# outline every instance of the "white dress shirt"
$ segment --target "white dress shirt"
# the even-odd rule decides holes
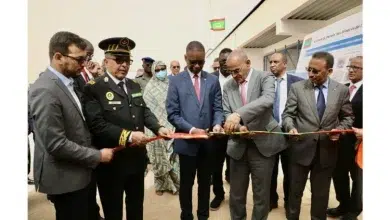
[[[230,76],[229,74],[226,78],[219,70],[219,81],[221,88],[221,92],[223,96],[223,87],[226,82],[232,78],[231,74]]]
[[[194,75],[196,74],[192,73],[188,68],[187,70],[189,73],[190,77],[192,81],[193,86],[195,82],[195,80]],[[201,72],[198,73],[199,88],[201,88]]]
[[[123,86],[126,93],[127,94],[128,94],[127,90],[126,81],[125,82],[126,78],[125,78],[121,80],[120,80],[116,78],[110,73],[107,71],[107,73],[112,80],[113,80],[115,84],[119,86],[118,84],[121,82],[125,83],[124,84],[124,86]]]
[[[362,79],[361,81],[358,82],[354,84],[351,82],[350,83],[349,87],[350,89],[352,85],[355,85],[356,88],[354,89],[350,95],[350,101],[353,99],[357,91],[359,90],[363,83]]]
[[[286,102],[287,102],[288,90],[287,77],[287,73],[284,73],[282,77],[280,78],[282,79],[280,83],[280,87],[279,110],[279,119],[282,119],[282,116],[281,116],[285,108]],[[275,76],[275,91],[276,93],[277,85],[277,79]],[[279,126],[282,126],[282,120],[279,120]]]
[[[327,79],[323,84],[323,85],[322,91],[324,96],[325,102],[325,106],[327,103],[328,92],[329,84],[329,78],[327,78]],[[314,88],[315,92],[315,98],[317,104],[318,95],[319,93],[319,89],[316,87]],[[315,83],[314,86],[316,86]]]
[[[74,90],[73,84],[74,82],[73,78],[69,77],[69,78],[66,77],[50,66],[47,68],[53,73],[61,80],[72,96],[78,107],[84,121],[85,121],[85,117],[84,117],[81,105],[81,103]]]

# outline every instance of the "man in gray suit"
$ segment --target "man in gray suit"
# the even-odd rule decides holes
[[[228,142],[227,153],[231,157],[230,168],[230,208],[232,220],[241,220],[246,219],[246,207],[247,191],[249,184],[249,175],[251,175],[253,191],[254,204],[252,216],[252,220],[262,220],[267,219],[269,211],[270,188],[272,172],[275,161],[275,155],[286,148],[283,140],[284,136],[264,135],[248,138],[236,137],[230,138]],[[274,76],[270,73],[254,71],[251,67],[251,63],[246,54],[240,50],[235,50],[229,55],[226,65],[233,78],[226,83],[223,89],[223,103],[224,113],[227,118],[224,127],[226,134],[239,129],[241,131],[282,131],[273,117],[272,107],[274,102],[275,92]]]
[[[58,32],[51,38],[49,46],[50,65],[31,86],[29,93],[31,112],[34,122],[35,147],[34,162],[34,178],[37,191],[47,194],[49,199],[55,206],[57,220],[83,220],[88,219],[88,206],[97,204],[88,204],[88,187],[92,170],[101,162],[109,162],[113,154],[112,149],[97,150],[91,146],[91,138],[84,117],[81,105],[80,96],[73,88],[73,77],[79,73],[86,59],[85,43],[79,36],[69,32]]]
[[[332,55],[326,52],[316,52],[312,57],[307,68],[309,79],[294,83],[291,87],[282,117],[285,130],[292,134],[298,134],[298,132],[327,131],[331,131],[337,129],[350,129],[352,125],[354,118],[351,104],[349,100],[349,92],[347,87],[329,78],[334,63],[334,59]],[[329,198],[329,192],[332,172],[336,164],[338,148],[338,144],[339,134],[313,134],[303,136],[298,138],[294,138],[289,149],[290,157],[289,171],[290,191],[288,202],[287,218],[290,220],[295,220],[299,219],[301,200],[309,172],[310,172],[311,191],[312,195],[311,204],[311,220],[325,220],[327,207]]]

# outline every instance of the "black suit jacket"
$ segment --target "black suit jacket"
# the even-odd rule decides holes
[[[127,95],[107,74],[90,81],[84,88],[84,94],[83,98],[84,108],[84,112],[88,126],[93,136],[93,143],[98,149],[105,148],[113,148],[121,145],[121,143],[126,143],[132,131],[140,131],[144,132],[144,125],[157,135],[160,126],[156,117],[146,105],[142,96],[140,85],[127,78],[125,85],[127,89]],[[100,164],[98,169],[102,171],[111,172],[115,172],[121,175],[126,175],[132,173],[141,173],[145,171],[146,163],[146,147],[128,147],[115,153],[114,159],[108,164]]]
[[[351,101],[353,111],[355,118],[353,125],[353,127],[360,128],[364,127],[363,126],[363,86],[362,84],[360,88],[359,88]],[[345,85],[349,87],[350,84],[349,83]]]
[[[86,84],[86,83],[82,75],[81,74],[73,78],[74,80],[74,84],[80,92],[84,92],[84,88]]]

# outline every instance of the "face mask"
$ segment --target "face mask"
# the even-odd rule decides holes
[[[167,71],[166,70],[162,70],[158,72],[157,71],[156,76],[157,78],[162,81],[163,80],[165,79],[167,75]]]

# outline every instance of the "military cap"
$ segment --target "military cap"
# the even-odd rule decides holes
[[[150,57],[146,57],[142,58],[142,61],[147,62],[152,62],[152,64],[155,60]]]
[[[115,37],[113,38],[109,38],[101,41],[98,45],[105,53],[111,53],[117,55],[126,55],[131,56],[131,52],[130,52],[135,46],[136,45],[134,41],[126,37]]]

